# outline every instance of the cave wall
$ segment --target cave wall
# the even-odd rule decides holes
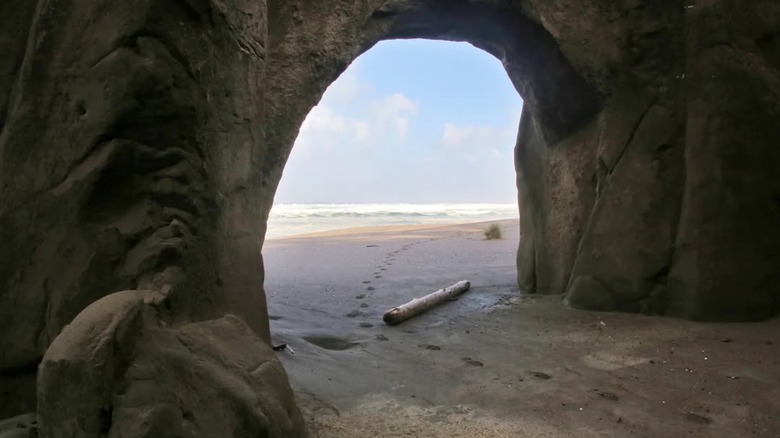
[[[256,1],[221,3],[147,0],[127,2],[62,0],[41,0],[37,2],[2,2],[0,16],[16,23],[31,16],[26,35],[13,26],[1,28],[4,64],[3,99],[4,122],[0,139],[0,413],[34,410],[34,374],[45,350],[62,329],[88,305],[106,295],[126,289],[153,289],[167,294],[160,311],[172,315],[171,321],[201,320],[230,312],[241,316],[258,335],[269,340],[261,256],[264,216],[272,195],[261,189],[259,171],[265,156],[262,83],[266,61],[267,20],[265,3]]]
[[[500,59],[525,102],[516,151],[522,239],[518,250],[518,280],[525,293],[564,294],[569,305],[590,309],[641,312],[710,320],[756,320],[780,313],[780,175],[780,131],[775,122],[780,101],[780,5],[768,0],[623,1],[369,0],[137,0],[126,2],[99,0],[14,0],[0,3],[0,365],[0,415],[32,409],[36,366],[57,333],[89,304],[118,290],[148,289],[164,295],[157,308],[172,325],[235,313],[264,340],[269,340],[260,249],[273,196],[300,125],[325,90],[356,57],[381,39],[417,37],[471,42]]]
[[[780,127],[777,123],[780,98],[780,4],[771,1],[725,2],[704,2],[691,10],[686,40],[686,129],[684,161],[686,178],[673,260],[668,282],[667,301],[671,314],[706,320],[756,320],[780,313],[780,180],[777,171],[780,160]]]
[[[532,215],[524,215],[523,236],[533,235],[533,242],[521,242],[518,254],[519,279],[526,291],[565,292],[569,304],[587,309],[616,310],[675,316],[700,320],[761,320],[780,313],[780,260],[777,249],[780,242],[780,210],[777,196],[780,180],[772,174],[780,162],[780,128],[771,120],[777,117],[780,6],[773,2],[698,1],[685,3],[624,1],[614,3],[576,2],[581,8],[576,15],[574,2],[539,3],[535,16],[554,35],[569,58],[603,96],[603,110],[593,120],[559,144],[544,143],[531,131],[520,134],[516,153],[521,206],[532,206]],[[584,207],[570,193],[570,177],[583,190],[589,185],[595,193],[592,204]],[[523,184],[540,186],[543,194],[529,195]],[[577,246],[556,241],[561,236],[576,236]],[[575,168],[577,161],[590,162],[589,167]],[[570,269],[566,254],[573,254],[574,261]],[[553,255],[550,246],[564,250]],[[584,17],[589,26],[571,16]]]

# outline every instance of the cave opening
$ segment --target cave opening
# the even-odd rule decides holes
[[[383,40],[361,55],[331,84],[303,122],[278,187],[268,222],[265,246],[265,290],[270,303],[289,296],[290,285],[310,284],[325,291],[343,282],[337,275],[308,281],[307,272],[317,272],[278,254],[275,248],[293,238],[335,236],[379,233],[399,241],[423,228],[471,224],[470,238],[477,247],[486,227],[493,221],[500,221],[506,253],[502,259],[508,267],[513,266],[516,246],[518,212],[514,152],[522,101],[498,58],[468,43],[425,39]],[[319,262],[324,270],[341,271],[340,260],[325,257]],[[388,266],[375,266],[374,279],[358,283],[377,282]],[[368,248],[379,247],[367,241],[373,237],[364,235]]]
[[[332,229],[371,225],[358,220],[374,213],[419,215],[418,220],[446,222],[447,217],[438,217],[432,204],[486,205],[474,213],[475,218],[492,219],[490,207],[499,204],[517,204],[513,152],[523,103],[499,60],[467,43],[416,39],[383,41],[356,59],[329,87],[318,104],[313,107],[302,124],[276,193],[266,238]],[[407,204],[409,208],[399,211],[373,211],[369,208],[356,211],[335,212],[332,205],[351,206],[356,205]],[[395,221],[388,215],[377,225],[414,224],[407,215]],[[311,213],[316,221],[294,221]],[[318,211],[304,212],[302,206],[319,206]],[[414,205],[426,205],[421,212]]]
[[[421,367],[450,369],[426,354],[443,351],[460,352],[456,366],[481,367],[479,338],[459,338],[489,312],[510,307],[519,300],[515,260],[519,236],[518,199],[514,158],[522,101],[498,58],[467,43],[415,39],[383,41],[360,56],[333,82],[303,122],[277,190],[263,249],[266,294],[273,344],[288,344],[296,354],[280,354],[294,387],[301,392],[323,395],[330,400],[377,393],[386,384],[405,386],[403,372]],[[394,328],[384,325],[382,315],[391,308],[462,280],[470,281],[471,289],[452,302],[447,302]],[[381,380],[361,365],[344,374],[351,365],[370,362],[372,357],[386,359]],[[487,239],[484,234],[489,224],[500,225],[501,239]],[[411,366],[399,356],[416,356]]]

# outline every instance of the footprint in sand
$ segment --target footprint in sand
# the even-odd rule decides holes
[[[534,371],[530,371],[529,374],[534,377],[538,379],[544,380],[548,380],[552,378],[552,376],[543,372]]]
[[[363,303],[359,306],[362,308],[366,308],[369,307],[369,304],[367,303]]]
[[[380,334],[375,336],[376,339],[381,341],[385,341],[390,340],[384,335]]]
[[[480,367],[485,365],[480,361],[476,360],[475,360],[469,357],[463,357],[462,359],[467,365]]]
[[[592,391],[595,391],[597,395],[604,399],[617,402],[619,398],[616,394],[609,392],[595,389]]]
[[[689,421],[701,424],[708,424],[712,422],[712,420],[708,417],[696,413],[690,412],[689,412],[685,414],[685,419]]]
[[[347,317],[353,318],[361,315],[361,311],[360,313],[358,310],[354,310],[346,314]]]
[[[375,326],[372,323],[368,322],[361,322],[359,325],[360,327],[365,328],[370,328]]]
[[[365,298],[366,295],[364,294],[360,294],[354,297],[357,299],[361,299]]]
[[[382,276],[380,275],[375,275],[374,278],[377,279],[382,278]]]
[[[428,344],[419,344],[418,347],[423,348],[428,350],[437,351],[441,350],[441,347],[436,345]]]
[[[387,268],[382,267],[381,269],[380,267],[380,271],[387,271]]]
[[[365,289],[369,291],[373,291],[376,289],[372,286],[370,286]]]
[[[649,362],[649,359],[645,357],[635,357],[622,355],[618,355],[606,352],[594,352],[582,358],[583,362],[590,367],[602,370],[610,371],[633,366]]]
[[[364,281],[362,283],[364,284],[368,284],[372,282],[369,280]]]
[[[323,349],[340,351],[353,348],[359,345],[359,343],[327,335],[321,335],[317,336],[311,336],[303,337],[304,340]]]

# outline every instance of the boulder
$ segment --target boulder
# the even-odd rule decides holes
[[[605,286],[602,282],[595,278],[590,276],[579,276],[574,279],[565,298],[565,303],[575,308],[603,311],[614,311],[618,309],[614,293]]]
[[[51,438],[132,437],[237,437],[241,436],[306,437],[307,433],[284,370],[272,350],[238,317],[228,315],[219,319],[174,326],[159,318],[152,292],[126,291],[110,295],[92,304],[64,329],[48,349],[40,366],[38,385],[39,413],[43,435]]]
[[[38,438],[38,422],[36,413],[27,413],[0,421],[0,438]]]

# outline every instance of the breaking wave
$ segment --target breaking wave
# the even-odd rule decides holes
[[[390,225],[413,225],[465,223],[517,218],[519,214],[517,204],[277,204],[272,208],[268,223],[267,237],[269,238],[348,228]]]

